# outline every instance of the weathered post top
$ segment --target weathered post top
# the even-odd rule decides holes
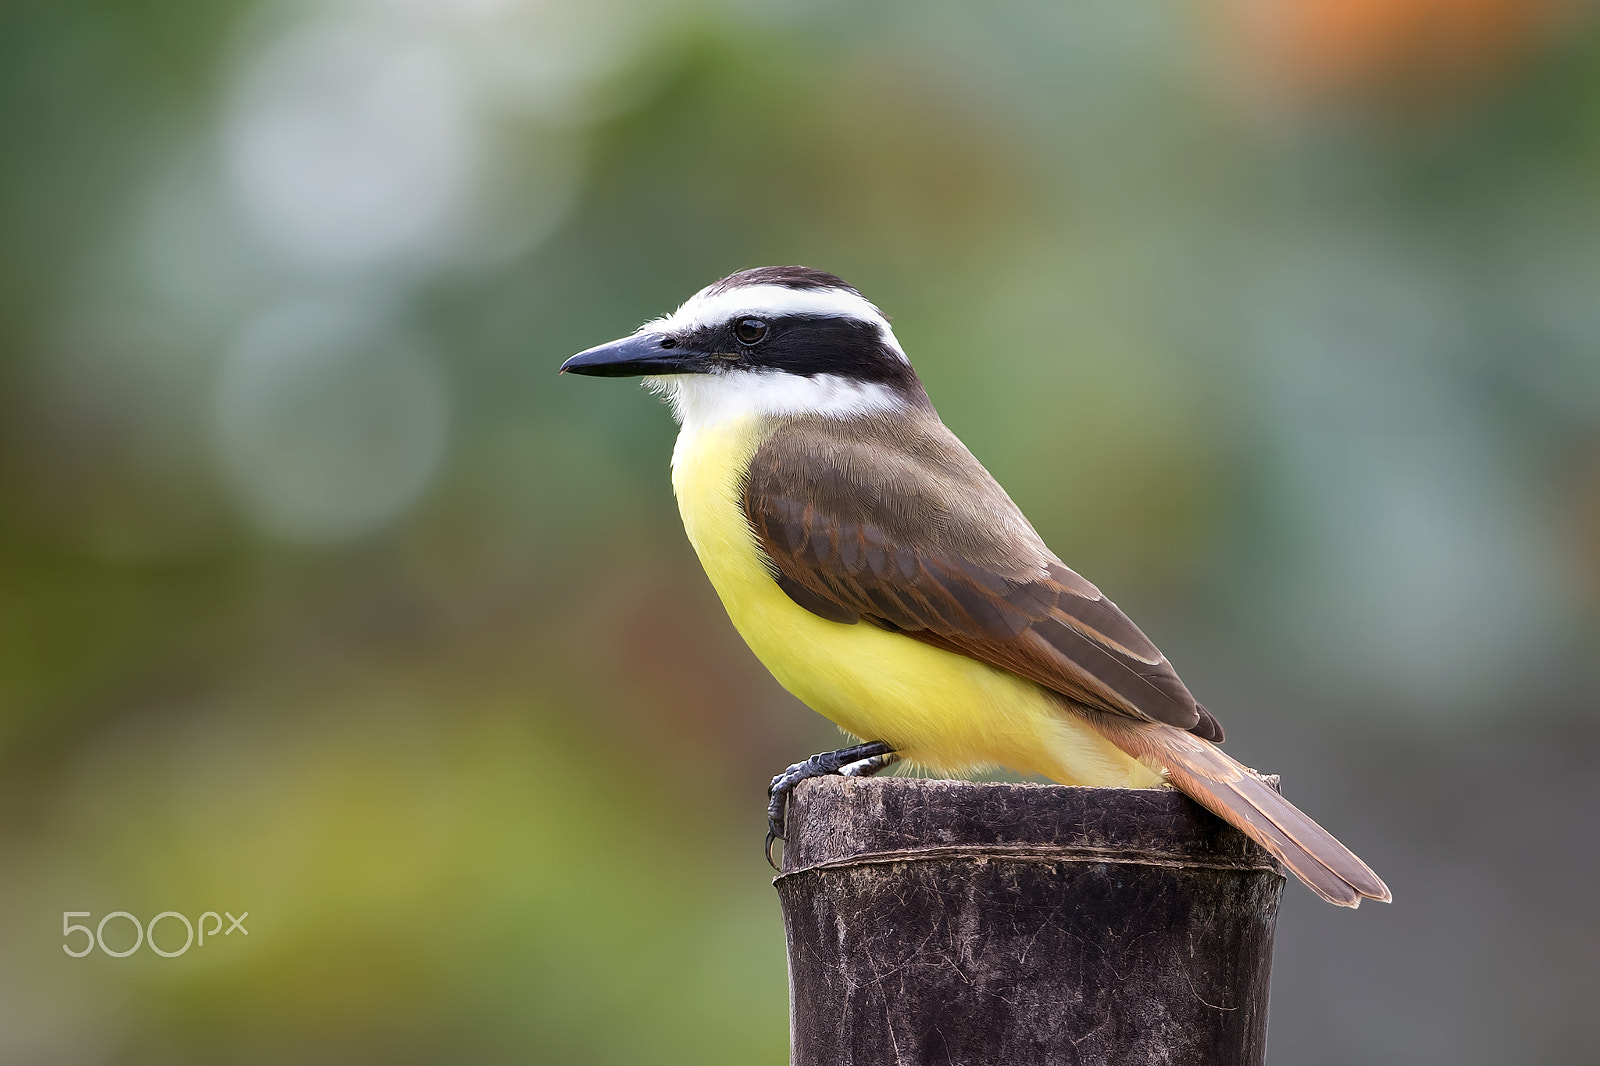
[[[798,1066],[871,1066],[946,1061],[966,1064],[1093,1063],[1251,1066],[1263,1062],[1272,935],[1284,879],[1274,861],[1260,848],[1178,792],[892,778],[866,779],[831,777],[804,782],[791,799],[782,873],[776,882],[785,913],[791,982],[792,1062]]]

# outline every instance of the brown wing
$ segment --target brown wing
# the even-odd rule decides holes
[[[820,616],[841,623],[865,621],[1009,670],[1093,708],[1181,727],[1220,741],[1216,720],[1197,703],[1156,646],[1097,588],[1051,555],[1016,506],[958,440],[932,415],[912,419],[795,420],[780,427],[752,459],[743,499],[746,515],[780,586],[796,603]]]

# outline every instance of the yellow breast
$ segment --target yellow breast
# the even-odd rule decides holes
[[[755,451],[774,426],[760,415],[683,428],[673,456],[673,482],[686,532],[738,632],[782,685],[802,701],[858,738],[888,742],[910,762],[936,771],[957,773],[1003,765],[1074,784],[1149,786],[1160,778],[1121,752],[1063,707],[1057,696],[1018,676],[863,622],[852,625],[829,622],[796,605],[775,583],[739,502],[744,474]]]

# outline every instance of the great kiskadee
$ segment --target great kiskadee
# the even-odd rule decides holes
[[[1120,609],[1049,550],[1013,501],[940,419],[882,311],[833,274],[791,265],[740,271],[701,290],[677,311],[565,361],[561,371],[596,376],[638,376],[668,400],[682,426],[672,458],[672,478],[686,532],[737,630],[785,689],[865,743],[800,762],[773,781],[771,833],[782,836],[783,799],[799,780],[822,772],[871,773],[898,759],[935,772],[966,773],[1002,766],[1079,786],[1176,787],[1257,841],[1326,901],[1345,906],[1392,898],[1385,884],[1362,861],[1250,770],[1221,751],[1222,727],[1190,693],[1166,658]]]

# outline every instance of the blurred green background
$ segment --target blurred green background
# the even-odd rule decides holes
[[[639,389],[554,374],[565,355],[622,334],[735,268],[797,262],[841,273],[888,311],[941,411],[1063,555],[1138,618],[1228,727],[1233,754],[1268,771],[1390,880],[1397,903],[1338,913],[1291,886],[1280,927],[1270,1044],[1279,1063],[1592,1063],[1600,1059],[1597,634],[1600,599],[1600,29],[1588,3],[1529,0],[1358,0],[917,4],[724,0],[9,0],[0,13],[0,1060],[9,1063],[741,1063],[785,1061],[787,1005],[780,916],[759,851],[767,777],[838,736],[774,685],[733,634],[683,538],[668,485],[669,413]],[[247,929],[178,956],[66,957],[56,916],[248,910]]]

